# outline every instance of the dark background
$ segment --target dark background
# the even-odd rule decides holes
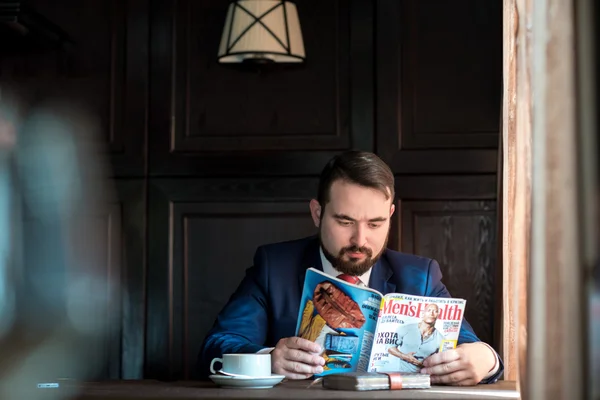
[[[452,295],[468,299],[467,317],[482,340],[499,347],[501,285],[498,255],[497,179],[502,77],[502,2],[474,0],[296,0],[308,59],[303,65],[256,70],[217,64],[216,58],[228,0],[33,0],[26,2],[66,31],[76,42],[67,50],[32,47],[25,41],[2,40],[0,51],[0,82],[17,87],[24,98],[66,97],[92,110],[100,119],[116,192],[102,216],[107,236],[99,252],[106,274],[122,283],[119,332],[109,338],[104,377],[177,379],[190,377],[200,344],[215,317],[251,263],[254,250],[260,244],[305,236],[314,232],[307,203],[316,192],[318,174],[330,157],[349,148],[373,151],[389,163],[396,175],[397,211],[394,217],[389,247],[438,259]]]

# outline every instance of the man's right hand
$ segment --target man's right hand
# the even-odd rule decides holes
[[[308,340],[297,337],[291,337],[289,338],[282,338],[271,353],[271,358],[272,372],[275,374],[284,375],[290,379],[306,379],[317,373],[322,373],[325,362],[324,358],[319,355],[322,351],[321,347],[317,344]]]

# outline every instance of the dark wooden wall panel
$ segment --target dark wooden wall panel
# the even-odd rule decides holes
[[[315,234],[316,230],[311,219],[307,217],[307,202],[302,202],[262,203],[188,203],[179,205],[173,210],[175,247],[174,266],[183,270],[183,324],[180,331],[173,331],[184,336],[173,338],[183,344],[183,377],[190,377],[195,364],[201,343],[219,312],[244,276],[245,269],[252,265],[253,256],[257,247],[263,244],[282,241]]]
[[[442,204],[449,201],[492,201],[496,198],[497,188],[497,178],[492,175],[429,175],[409,176],[401,175],[395,177],[396,210],[392,220],[388,245],[391,249],[409,252],[402,241],[407,235],[402,233],[405,228],[403,216],[403,203],[411,204],[426,201],[434,201]]]
[[[146,0],[119,0],[83,2],[72,0],[50,1],[40,0],[30,0],[27,4],[58,25],[74,38],[74,43],[68,50],[56,52],[27,53],[10,61],[11,67],[4,70],[19,85],[21,93],[26,93],[27,101],[57,99],[69,101],[93,115],[111,163],[111,175],[143,177],[145,164],[145,118],[148,78],[148,5]]]
[[[377,4],[376,46],[377,74],[377,151],[399,173],[429,173],[436,171],[451,173],[494,173],[496,168],[501,92],[501,66],[502,48],[501,1],[478,2],[473,0],[449,2],[439,0],[419,1],[379,0]]]
[[[474,0],[451,2],[440,0],[423,1],[403,1],[401,9],[401,90],[403,123],[399,134],[402,148],[440,148],[455,147],[468,148],[479,147],[496,148],[498,141],[501,76],[501,49],[502,37],[500,1],[480,1]]]
[[[37,317],[41,319],[46,307],[52,312],[64,306],[59,301],[72,301],[76,295],[87,315],[92,316],[93,332],[83,331],[82,343],[73,343],[73,350],[85,352],[91,351],[90,373],[97,379],[141,378],[144,342],[144,294],[145,208],[143,180],[121,180],[103,185],[102,202],[86,198],[71,215],[53,214],[52,204],[39,199],[39,193],[30,192],[23,204],[24,225],[23,229],[25,274],[31,274],[33,282],[48,282],[46,290],[54,292],[51,304],[45,304],[43,297],[35,293],[20,293],[24,298],[24,311],[33,306]],[[49,192],[56,188],[56,181],[50,181],[44,189]],[[95,192],[98,188],[87,185],[88,189]],[[28,288],[35,292],[35,285]]]
[[[289,240],[314,234],[316,230],[310,217],[308,205],[311,189],[315,188],[316,180],[298,179],[294,186],[283,180],[241,180],[217,181],[192,179],[194,180],[153,180],[149,198],[151,211],[156,218],[150,222],[150,239],[154,246],[150,249],[148,298],[149,302],[149,332],[146,355],[148,363],[147,376],[188,377],[193,376],[193,370],[200,345],[217,314],[241,280],[246,269],[251,266],[254,252],[260,244]],[[274,188],[283,189],[271,196]]]
[[[147,223],[146,182],[142,179],[117,179],[114,184],[121,212],[121,270],[120,340],[120,378],[127,379],[142,379],[143,375],[145,340],[146,303],[146,281]]]
[[[94,216],[86,216],[78,228],[82,230],[76,236],[77,243],[76,250],[87,262],[86,268],[108,283],[104,291],[109,314],[99,311],[98,317],[104,315],[107,334],[100,338],[98,345],[103,348],[99,378],[141,378],[144,342],[144,317],[145,311],[144,298],[145,224],[145,188],[142,180],[119,180],[111,182],[107,189],[110,196],[107,203],[99,210],[93,210]],[[78,265],[75,274],[82,272]]]
[[[316,62],[285,68],[282,72],[274,68],[263,73],[245,70],[234,65],[218,65],[216,55],[224,21],[214,16],[226,14],[228,3],[216,0],[200,2],[189,0],[175,2],[173,23],[175,30],[172,68],[174,72],[172,84],[174,91],[172,107],[178,113],[171,134],[172,152],[244,151],[273,149],[282,150],[298,150],[343,149],[349,147],[350,115],[349,103],[350,81],[349,32],[349,2],[336,0],[323,3],[316,0],[300,2],[301,17],[306,26],[319,26],[323,29],[305,29],[303,34],[307,50]]]
[[[372,48],[363,43],[353,43],[354,32],[361,32],[367,44],[372,38],[373,4],[363,0],[320,2],[316,0],[302,0],[297,3],[302,24],[305,48],[309,58],[305,64],[293,66],[274,66],[259,70],[246,66],[218,64],[216,56],[228,3],[220,1],[152,1],[152,82],[150,113],[150,173],[155,176],[174,175],[230,175],[317,174],[327,160],[338,151],[353,148],[373,149],[373,141],[372,54]],[[351,79],[357,73],[364,73],[357,79]]]
[[[100,234],[104,232],[104,235],[98,235],[99,242],[94,241],[88,249],[92,268],[96,271],[102,271],[101,278],[105,279],[108,283],[104,291],[109,312],[106,316],[107,335],[102,338],[100,345],[103,349],[99,354],[104,354],[105,359],[103,368],[100,372],[100,376],[115,379],[120,378],[121,368],[121,337],[120,320],[122,301],[121,291],[122,279],[122,240],[121,236],[122,228],[122,211],[120,203],[109,203],[104,213],[94,224]],[[80,237],[84,238],[92,236],[90,230],[80,232]]]
[[[398,204],[401,221],[401,246],[402,251],[436,259],[439,263],[444,277],[443,281],[452,295],[468,300],[465,315],[482,341],[493,343],[493,306],[495,277],[497,236],[495,206],[495,201],[403,201]]]

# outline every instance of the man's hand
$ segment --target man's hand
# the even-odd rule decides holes
[[[425,359],[423,363],[425,368],[420,371],[431,375],[431,384],[448,384],[460,386],[476,385],[491,371],[496,362],[496,357],[489,347],[482,343],[467,343],[458,346],[454,349],[435,354]]]
[[[310,377],[314,374],[323,372],[324,358],[320,356],[322,350],[318,344],[298,337],[282,338],[271,353],[271,363],[273,373],[283,375],[290,379],[306,379]]]

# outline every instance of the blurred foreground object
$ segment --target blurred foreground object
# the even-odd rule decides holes
[[[111,321],[118,313],[112,312],[111,293],[117,293],[116,282],[111,282],[97,256],[103,233],[98,217],[105,206],[109,190],[105,177],[106,169],[102,162],[98,128],[93,118],[70,104],[56,102],[37,105],[19,113],[16,104],[3,96],[0,100],[0,349],[0,398],[65,398],[69,393],[36,388],[39,382],[59,382],[63,379],[78,380],[93,379],[103,366],[106,339],[113,325]]]
[[[594,280],[592,292],[590,298],[590,320],[589,324],[590,328],[589,339],[590,350],[591,370],[590,376],[592,380],[592,398],[600,399],[600,384],[598,380],[600,376],[600,260],[595,267],[593,279]]]

